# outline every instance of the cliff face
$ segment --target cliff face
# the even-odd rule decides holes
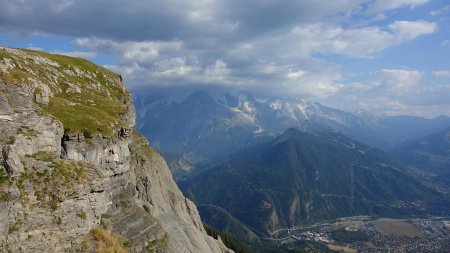
[[[163,158],[149,146],[146,139],[133,130],[135,119],[134,107],[130,96],[122,86],[121,77],[85,60],[33,51],[4,48],[0,49],[0,251],[23,252],[107,251],[122,252],[231,252],[219,241],[206,235],[195,205],[183,196],[174,182]]]

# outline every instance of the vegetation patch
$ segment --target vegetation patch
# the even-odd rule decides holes
[[[82,241],[80,245],[81,251],[84,253],[90,252],[91,247],[90,246],[88,242],[86,241]]]
[[[22,135],[26,137],[27,139],[31,139],[35,137],[37,137],[37,131],[34,129],[30,128],[26,126],[22,126],[18,128],[16,132],[17,135]]]
[[[214,228],[207,225],[203,225],[208,235],[216,239],[220,237],[224,244],[235,252],[238,253],[249,253],[253,252],[247,245],[240,241],[230,234],[226,232],[222,231],[220,231]]]
[[[6,144],[10,145],[14,144],[16,139],[15,138],[14,136],[10,136],[9,138],[8,136],[8,139],[6,143]]]
[[[8,67],[0,70],[0,77],[8,83],[26,86],[30,89],[34,89],[34,95],[49,96],[49,104],[39,104],[44,111],[58,119],[71,133],[85,133],[91,136],[98,133],[107,136],[112,136],[111,126],[123,125],[122,117],[126,112],[125,101],[129,100],[130,95],[123,87],[120,76],[85,59],[30,50],[18,49],[0,50],[0,61],[5,62]],[[21,129],[27,134],[32,136],[34,132]]]
[[[1,168],[0,169],[0,186],[4,184],[4,183],[8,181],[9,177],[7,173]]]
[[[331,232],[331,237],[338,242],[351,243],[359,241],[367,241],[368,239],[368,234],[362,231],[348,231],[343,229],[339,229]]]
[[[150,147],[150,146],[147,139],[135,129],[133,129],[133,134],[132,132],[133,139],[133,143],[134,147],[138,152],[139,150],[140,155],[143,155],[149,158],[153,157],[155,155],[159,155],[159,153],[157,151]]]
[[[128,243],[124,240],[118,235],[112,233],[105,229],[98,227],[90,231],[90,234],[96,242],[97,243],[95,252],[102,253],[123,253],[127,252],[125,244],[127,244]]]
[[[42,105],[41,108],[45,111],[54,116],[63,123],[66,132],[73,133],[80,133],[90,139],[94,134],[99,133],[105,136],[112,136],[113,132],[112,129],[117,125],[124,125],[124,123],[120,117],[122,115],[127,111],[123,104],[103,96],[97,96],[90,94],[86,94],[80,95],[78,100],[76,95],[70,99],[66,98],[67,94],[58,94],[51,98],[48,105]],[[82,102],[84,99],[95,96],[96,105],[94,106]],[[72,102],[74,100],[77,102]]]
[[[61,225],[62,224],[62,220],[61,217],[57,216],[54,216],[52,222],[53,220],[53,223],[57,225]]]
[[[160,252],[164,252],[164,249],[167,249],[169,241],[168,235],[166,233],[162,238],[149,241],[148,243],[147,241],[147,246],[144,248],[148,251],[146,252],[155,253]]]
[[[30,201],[28,194],[26,191],[24,183],[27,178],[28,174],[27,173],[23,173],[19,179],[18,179],[16,184],[19,190],[20,194],[20,199],[21,203],[24,207],[29,205]]]
[[[35,159],[36,160],[42,161],[50,163],[54,161],[54,157],[50,154],[46,152],[42,151],[40,151],[30,155],[26,155],[26,157]]]
[[[124,192],[123,192],[119,194],[118,199],[121,201],[127,201],[131,200],[131,196],[128,194]]]
[[[0,202],[6,202],[11,201],[12,198],[10,193],[8,192],[0,192]]]
[[[78,211],[77,216],[81,219],[86,220],[87,216],[87,214],[83,211],[79,212]]]
[[[49,207],[53,210],[56,210],[60,199],[71,195],[75,193],[75,185],[82,183],[87,179],[87,171],[90,167],[89,164],[81,162],[74,162],[68,163],[63,160],[56,160],[42,151],[31,156],[37,160],[41,160],[50,163],[49,166],[53,168],[52,170],[45,169],[45,170],[34,172],[28,172],[22,173],[20,177],[17,180],[17,185],[21,193],[20,197],[23,205],[29,204],[29,198],[25,189],[25,182],[31,182],[33,187],[35,196],[39,206],[44,207]]]
[[[20,228],[20,227],[23,223],[23,222],[19,220],[15,222],[10,224],[8,228],[8,233],[11,234],[18,231]]]

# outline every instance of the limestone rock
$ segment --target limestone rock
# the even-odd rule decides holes
[[[7,145],[3,147],[2,152],[3,159],[6,171],[11,176],[17,176],[24,172],[24,167],[13,146]]]
[[[41,93],[36,93],[35,95],[35,99],[37,103],[46,104],[50,103],[49,102],[49,98],[47,94]]]
[[[0,179],[0,252],[71,252],[88,248],[95,250],[98,239],[92,234],[99,229],[105,230],[126,245],[129,252],[141,252],[146,251],[183,253],[188,252],[231,252],[220,240],[216,240],[206,234],[195,205],[183,196],[174,181],[164,159],[150,147],[144,137],[134,133],[135,111],[131,98],[123,88],[119,76],[100,68],[94,71],[83,69],[79,66],[66,66],[44,56],[16,49],[0,48],[0,162],[9,176],[5,179],[2,172]],[[83,93],[98,92],[105,98],[115,99],[116,106],[125,109],[117,121],[111,121],[100,131],[86,134],[75,131],[64,131],[74,126],[66,125],[47,109],[56,95],[65,92],[76,93],[83,99]],[[96,109],[97,101],[67,101],[65,109],[75,111],[78,102]],[[65,83],[71,74],[91,81],[84,83]],[[27,77],[20,80],[7,81],[17,77],[8,74],[13,68]],[[116,93],[111,92],[96,81],[99,76],[106,80]],[[38,76],[34,68],[48,72],[44,77]],[[113,132],[105,136],[104,132]],[[73,62],[82,61],[77,58]]]

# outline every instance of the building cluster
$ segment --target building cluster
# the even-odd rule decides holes
[[[298,235],[291,235],[293,238],[298,240],[315,241],[325,243],[331,243],[332,241],[327,233],[323,232],[307,231],[308,232],[304,232]]]
[[[443,218],[434,218],[430,219],[409,219],[405,221],[415,226],[423,234],[419,236],[404,236],[386,235],[379,232],[374,228],[371,222],[366,220],[361,222],[357,225],[345,225],[340,228],[350,232],[360,232],[367,235],[367,241],[340,242],[335,240],[332,235],[332,226],[337,224],[328,224],[328,226],[322,226],[312,227],[307,230],[289,231],[290,236],[297,240],[314,241],[329,244],[339,245],[351,248],[359,252],[365,252],[369,253],[376,252],[388,252],[392,253],[409,252],[421,252],[425,253],[438,252],[447,252],[450,248],[450,220]]]

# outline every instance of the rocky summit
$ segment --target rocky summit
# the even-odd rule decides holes
[[[174,182],[164,159],[148,145],[147,140],[134,130],[135,112],[130,94],[124,88],[120,76],[83,59],[22,49],[0,48],[0,252],[211,252],[233,252],[224,246],[220,239],[216,240],[206,234],[195,205],[182,194]]]

